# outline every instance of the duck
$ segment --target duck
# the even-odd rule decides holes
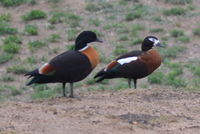
[[[149,36],[145,37],[141,45],[141,50],[137,50],[129,52],[120,56],[114,60],[105,67],[98,72],[95,76],[96,82],[100,82],[105,79],[121,78],[125,78],[128,79],[128,84],[130,89],[132,80],[134,81],[134,87],[136,90],[137,84],[137,79],[140,79],[145,77],[149,75],[155,71],[161,64],[162,61],[161,56],[157,50],[153,47],[159,46],[157,47],[165,47],[165,46],[161,44],[158,38],[154,36]]]
[[[44,64],[38,68],[32,71],[25,74],[28,78],[33,78],[25,85],[29,86],[36,83],[37,84],[58,83],[62,83],[63,95],[64,96],[66,96],[66,83],[69,83],[70,87],[70,92],[69,97],[74,97],[73,92],[73,85],[74,83],[82,80],[88,76],[97,65],[99,62],[99,55],[97,51],[92,47],[88,45],[88,43],[95,42],[97,42],[102,43],[103,41],[99,39],[95,33],[91,31],[82,31],[77,37],[75,41],[74,49],[73,50],[69,50],[60,54],[53,58],[48,62]]]

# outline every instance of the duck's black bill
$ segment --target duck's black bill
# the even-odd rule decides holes
[[[97,42],[103,43],[103,41],[97,38],[96,41]]]
[[[165,48],[165,45],[158,43],[155,45],[163,48]]]

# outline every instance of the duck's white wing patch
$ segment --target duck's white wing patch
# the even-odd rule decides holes
[[[118,62],[118,63],[122,65],[126,63],[131,63],[129,62],[135,61],[139,58],[135,56],[132,57],[123,58],[116,61]]]

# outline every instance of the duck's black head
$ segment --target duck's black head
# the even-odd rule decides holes
[[[75,50],[79,50],[87,46],[88,43],[95,42],[102,42],[102,41],[98,39],[95,33],[91,31],[82,31],[84,32],[80,33],[76,39],[75,44]]]
[[[145,38],[142,43],[142,51],[147,51],[151,49],[152,49],[152,47],[156,46],[163,47],[164,47],[164,46],[160,44],[160,42],[157,37],[153,36],[149,36],[145,37]]]

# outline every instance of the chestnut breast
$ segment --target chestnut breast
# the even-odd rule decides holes
[[[152,49],[141,55],[141,57],[139,59],[147,65],[149,75],[151,73],[161,65],[161,61],[162,61],[160,54],[156,51],[158,50]]]
[[[92,66],[92,68],[95,68],[99,62],[99,56],[97,52],[94,48],[90,47],[88,47],[88,48],[80,52],[84,54],[88,57],[88,58]]]

